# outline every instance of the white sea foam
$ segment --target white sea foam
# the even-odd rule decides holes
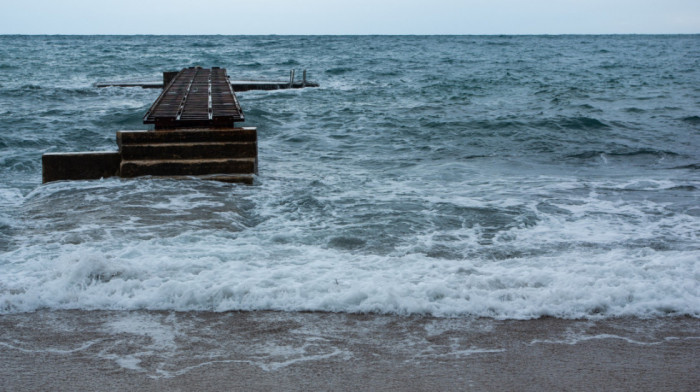
[[[44,250],[27,248],[10,252],[10,260],[17,258],[29,261],[7,265],[0,281],[0,302],[5,312],[29,311],[44,307],[66,309],[106,309],[247,310],[262,309],[406,313],[426,313],[440,316],[468,314],[508,318],[527,318],[549,315],[564,317],[586,317],[594,314],[656,316],[667,312],[700,315],[698,296],[698,252],[656,252],[649,249],[600,251],[572,250],[564,255],[494,260],[437,260],[418,254],[387,256],[350,254],[332,249],[286,244],[271,248],[250,238],[227,239],[213,236],[200,237],[195,250],[183,250],[177,245],[182,239],[176,237],[166,244],[152,239],[110,250],[109,244],[65,245],[58,257],[42,254]]]
[[[1,207],[0,213],[10,211],[20,206],[24,200],[24,197],[20,189],[14,188],[10,188],[0,187],[0,209]]]
[[[698,221],[695,216],[666,213],[664,204],[645,200],[631,201],[609,200],[598,193],[606,184],[586,184],[543,177],[524,184],[484,183],[478,192],[442,188],[420,193],[396,186],[378,188],[371,203],[362,202],[364,195],[349,187],[308,200],[292,200],[296,205],[283,204],[271,197],[262,199],[253,207],[262,211],[253,224],[240,224],[242,217],[250,214],[240,207],[248,201],[234,197],[223,197],[219,192],[229,189],[216,184],[204,191],[195,182],[190,193],[157,181],[140,185],[148,196],[158,188],[157,202],[129,217],[134,227],[103,215],[98,208],[122,191],[128,206],[140,198],[139,194],[128,199],[120,181],[86,183],[80,195],[88,219],[71,224],[65,231],[46,233],[46,228],[64,221],[63,215],[38,224],[35,231],[25,229],[27,241],[3,254],[0,281],[0,305],[3,312],[20,312],[46,308],[65,309],[300,310],[410,314],[419,313],[441,316],[470,315],[523,319],[550,315],[559,317],[656,316],[675,313],[700,316],[700,250],[686,247],[655,249],[669,239],[692,242],[697,239]],[[420,229],[384,252],[361,250],[373,238],[348,236],[342,232],[362,229],[373,222],[340,225],[335,221],[347,219],[345,202],[356,211],[381,212],[382,204],[396,208],[398,199],[415,222],[435,222],[435,229]],[[46,200],[59,204],[63,198],[73,203],[77,195],[66,184],[59,184],[30,193],[22,204],[32,209],[40,208]],[[551,199],[546,210],[538,200],[524,201],[513,187],[540,189],[550,195],[578,188],[590,189],[575,199]],[[505,211],[497,231],[485,224],[468,224],[468,214]],[[653,188],[674,186],[663,182],[616,184],[616,188]],[[314,208],[331,209],[327,220],[320,220],[314,213]],[[170,222],[169,215],[186,218],[185,222]],[[267,191],[281,195],[273,181]],[[404,230],[398,227],[379,226],[379,230]],[[10,191],[11,202],[24,199]],[[391,219],[409,219],[401,216],[386,215]],[[484,196],[498,192],[504,197]],[[440,228],[449,219],[456,221]]]

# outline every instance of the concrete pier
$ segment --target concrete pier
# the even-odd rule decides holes
[[[116,137],[119,150],[114,152],[89,152],[47,153],[42,156],[43,176],[43,183],[64,180],[85,180],[105,178],[115,176],[130,178],[141,176],[159,176],[176,178],[196,176],[205,179],[236,183],[253,184],[253,175],[258,173],[257,129],[253,127],[241,128],[205,128],[183,129],[171,131],[118,131]]]
[[[164,72],[163,83],[166,87],[144,117],[144,123],[156,125],[153,131],[118,131],[116,137],[119,150],[115,152],[100,152],[45,154],[42,159],[43,167],[43,182],[65,180],[96,179],[113,176],[128,178],[143,176],[157,176],[174,178],[194,176],[218,181],[252,183],[254,175],[258,173],[257,129],[253,127],[234,127],[234,121],[244,121],[244,115],[232,88],[226,70],[221,68],[205,69],[193,66],[176,73]]]
[[[181,129],[170,131],[118,131],[117,142],[120,148],[121,160],[119,173],[123,177],[133,177],[145,175],[160,176],[195,176],[217,174],[216,179],[232,182],[252,182],[252,175],[257,173],[257,128],[247,127],[245,128],[208,128]]]

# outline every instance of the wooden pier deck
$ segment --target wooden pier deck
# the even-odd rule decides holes
[[[202,127],[233,127],[235,122],[244,121],[244,115],[239,103],[232,89],[225,69],[215,67],[210,69],[198,68],[185,68],[175,75],[148,111],[144,117],[144,124],[155,124],[156,129],[164,129]]]

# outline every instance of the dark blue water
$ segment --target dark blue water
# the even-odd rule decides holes
[[[0,310],[12,312],[39,309],[168,309],[193,310],[272,309],[494,316],[498,318],[643,316],[700,314],[700,191],[700,36],[432,36],[428,37],[144,36],[106,37],[44,36],[0,36]],[[261,171],[254,186],[157,179],[81,181],[41,184],[41,154],[50,151],[116,150],[115,131],[146,128],[141,119],[160,91],[135,88],[94,89],[93,82],[108,80],[160,80],[163,71],[198,65],[225,67],[233,79],[286,79],[290,69],[307,70],[320,89],[239,93],[248,126],[258,126]]]

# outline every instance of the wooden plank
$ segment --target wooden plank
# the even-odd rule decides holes
[[[198,68],[186,68],[175,75],[144,117],[144,124],[155,124],[156,129],[167,129],[197,127],[233,127],[235,122],[244,121],[244,115],[232,88],[225,69],[215,67],[210,69]]]
[[[234,92],[241,92],[255,90],[273,90],[296,89],[311,87],[319,87],[319,83],[309,82],[296,82],[291,84],[287,81],[272,81],[250,80],[235,80],[230,82],[231,86]],[[130,87],[153,88],[163,88],[164,84],[160,82],[154,82],[138,81],[128,82],[114,81],[112,82],[108,81],[104,82],[95,83],[94,86],[99,88],[114,87]]]

